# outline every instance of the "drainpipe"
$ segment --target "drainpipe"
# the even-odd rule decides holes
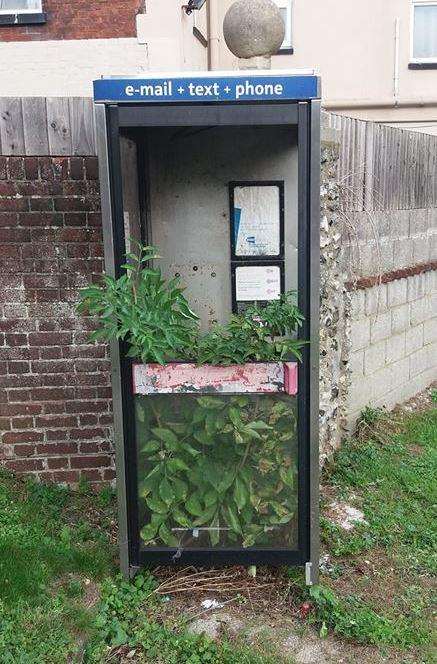
[[[397,108],[399,101],[399,66],[400,44],[400,19],[396,17],[395,22],[394,49],[394,70],[393,85],[394,103]]]
[[[208,44],[208,70],[215,70],[220,68],[220,37],[221,33],[220,26],[220,19],[219,0],[207,0]]]

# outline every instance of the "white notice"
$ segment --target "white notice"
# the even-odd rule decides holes
[[[242,186],[234,188],[234,218],[236,242],[235,252],[237,256],[278,256],[280,252],[280,190],[278,186]]]
[[[236,300],[240,302],[255,301],[267,301],[279,299],[281,294],[281,274],[280,267],[276,266],[244,266],[236,268]]]

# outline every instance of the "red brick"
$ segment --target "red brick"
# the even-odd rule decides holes
[[[6,197],[0,197],[0,211],[11,212],[25,212],[29,210],[29,202],[28,198]]]
[[[0,196],[13,196],[17,193],[17,189],[15,183],[11,181],[1,180],[0,181]]]
[[[42,432],[32,431],[25,431],[21,432],[17,431],[11,431],[4,434],[3,439],[3,443],[8,444],[27,443],[34,442],[38,442],[43,440],[44,436]]]
[[[57,456],[65,454],[74,454],[78,452],[78,447],[76,443],[67,441],[63,442],[59,442],[55,441],[50,443],[38,444],[36,447],[36,451],[38,455],[52,455]]]
[[[54,481],[58,483],[66,483],[70,484],[77,483],[79,480],[80,475],[78,471],[66,471],[60,470],[54,472],[52,476]]]
[[[98,161],[97,157],[86,157],[84,161],[85,161],[85,166],[86,176],[87,180],[98,180],[99,176]]]
[[[18,457],[22,458],[23,457],[27,457],[31,456],[35,454],[35,447],[34,445],[24,444],[20,444],[18,445],[14,445],[13,448],[13,454]]]
[[[62,400],[62,401],[70,399],[73,397],[74,392],[72,388],[68,388],[56,387],[52,388],[48,387],[43,387],[37,388],[32,388],[31,394],[34,401],[53,401]]]
[[[69,467],[69,461],[68,457],[60,457],[56,458],[48,458],[47,463],[49,469],[68,469]]]
[[[82,455],[84,456],[71,457],[71,467],[74,469],[94,468],[107,467],[111,465],[111,457],[107,455],[97,456],[90,456]]]
[[[115,479],[116,477],[116,473],[115,469],[109,468],[110,469],[105,469],[103,472],[103,479],[106,481],[111,481]]]
[[[36,427],[41,428],[47,429],[54,428],[62,428],[77,427],[77,417],[73,416],[48,415],[46,416],[40,416],[36,417],[35,423]]]
[[[25,473],[39,470],[43,470],[44,464],[42,459],[17,459],[13,460],[6,460],[3,465],[8,469],[17,472],[21,472]]]
[[[8,158],[0,155],[0,180],[4,180],[7,179],[8,175],[8,171],[7,166],[8,162]]]
[[[44,332],[36,333],[29,334],[29,346],[57,346],[60,344],[66,344],[71,343],[72,339],[72,334],[67,332],[61,333]]]
[[[84,177],[84,165],[83,158],[79,157],[70,157],[70,177],[74,180],[82,180]]]
[[[25,176],[27,180],[37,180],[39,176],[38,157],[25,157],[24,162]]]
[[[24,161],[23,157],[17,157],[11,156],[9,159],[9,176],[10,180],[21,180],[25,178]]]
[[[0,215],[0,227],[5,228],[9,228],[14,227],[18,225],[19,217],[17,213],[11,213],[1,212]]]
[[[12,419],[12,425],[14,429],[18,429],[21,430],[31,428],[33,428],[34,424],[34,421],[32,417],[18,417]]]

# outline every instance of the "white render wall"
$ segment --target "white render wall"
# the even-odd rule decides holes
[[[147,69],[147,51],[145,45],[140,45],[135,37],[114,39],[64,40],[17,42],[0,42],[0,88],[2,97],[45,96],[49,97],[68,96],[92,96],[92,81],[102,75],[135,74]]]
[[[347,409],[348,424],[352,427],[359,413],[368,405],[376,407],[385,406],[389,408],[413,396],[437,380],[437,271],[431,271],[364,290],[357,290],[352,293],[352,310],[350,367],[351,375]]]

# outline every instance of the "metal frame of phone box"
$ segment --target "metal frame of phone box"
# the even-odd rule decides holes
[[[297,126],[298,146],[298,259],[299,306],[305,317],[299,336],[312,342],[303,349],[303,361],[299,368],[298,413],[298,550],[265,548],[199,549],[184,550],[182,556],[175,559],[176,549],[160,547],[145,550],[140,547],[138,519],[137,470],[135,433],[134,400],[132,390],[132,359],[127,357],[125,343],[112,342],[111,346],[113,398],[119,522],[120,565],[125,576],[133,576],[142,566],[162,564],[190,564],[202,566],[245,565],[305,565],[307,584],[317,583],[319,562],[319,439],[318,424],[319,402],[319,323],[320,199],[320,102],[314,98],[308,101],[256,102],[218,102],[182,104],[132,103],[96,103],[96,129],[99,159],[106,272],[116,277],[120,276],[125,244],[120,147],[120,131],[130,130],[140,146],[138,154],[141,158],[142,131],[156,127],[266,126],[288,126],[294,131]],[[140,192],[143,219],[147,217],[147,190],[143,184]],[[138,172],[146,168],[139,158]],[[144,171],[138,181],[144,181]]]

